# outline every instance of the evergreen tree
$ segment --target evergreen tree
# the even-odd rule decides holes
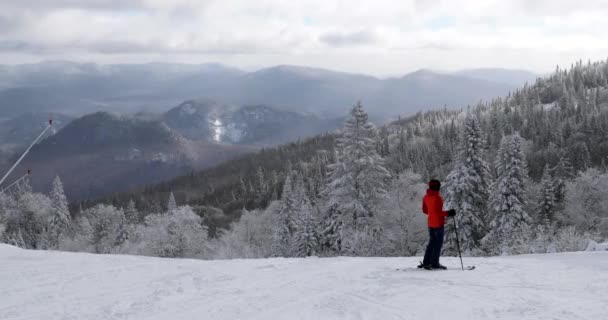
[[[335,204],[324,211],[324,213],[320,227],[320,232],[319,237],[321,250],[333,253],[338,253],[342,251],[342,231],[343,223],[342,214],[339,210],[337,205]]]
[[[541,180],[541,188],[539,196],[537,200],[537,213],[536,211],[538,222],[547,226],[548,226],[553,222],[555,206],[555,192],[553,184],[553,180],[550,175],[547,167],[545,166]]]
[[[315,218],[314,220],[313,209],[309,200],[305,198],[297,211],[297,217],[295,217],[295,230],[293,240],[291,244],[291,256],[300,257],[312,256],[317,254],[318,247],[319,245]]]
[[[581,171],[584,171],[590,168],[591,168],[592,164],[591,156],[588,148],[586,143],[583,142],[578,149],[580,151],[576,154],[579,156],[578,161]]]
[[[550,172],[554,178],[555,200],[557,203],[561,203],[565,198],[566,182],[574,177],[574,170],[570,164],[570,162],[566,156],[561,156],[557,164],[550,171]]]
[[[384,161],[377,152],[375,142],[377,137],[375,128],[368,120],[368,115],[363,109],[361,103],[357,103],[352,109],[349,118],[346,122],[341,134],[337,141],[336,150],[337,148],[336,162],[328,167],[330,171],[325,193],[328,200],[328,207],[335,206],[344,216],[350,227],[356,229],[369,224],[379,200],[385,196],[388,180],[391,176],[384,166]]]
[[[274,201],[278,200],[279,198],[277,191],[277,187],[279,184],[279,177],[276,171],[273,170],[271,174],[271,196],[272,196],[271,200]]]
[[[255,198],[255,202],[260,206],[264,206],[262,205],[266,203],[266,197],[268,189],[268,184],[267,186],[266,180],[265,173],[262,167],[258,167],[256,174]]]
[[[462,250],[466,252],[479,248],[480,241],[484,234],[484,220],[486,220],[488,193],[489,195],[490,175],[489,167],[485,159],[486,142],[478,120],[470,115],[465,121],[462,130],[457,159],[454,168],[447,177],[445,190],[447,191],[446,204],[447,208],[455,209],[458,213],[456,219],[460,233]],[[448,230],[447,234],[451,241],[456,234],[452,230]],[[448,225],[449,229],[453,229],[453,225]]]
[[[177,208],[177,206],[175,198],[173,192],[171,192],[169,198],[167,206],[167,212],[169,213],[173,213]]]
[[[118,218],[115,234],[116,234],[114,244],[113,242],[114,247],[119,247],[129,239],[129,230],[127,222],[127,220],[124,213],[123,213],[121,209],[117,214]]]
[[[50,218],[48,230],[48,239],[50,247],[56,247],[59,243],[61,235],[71,233],[70,215],[67,200],[64,192],[63,185],[59,176],[56,176],[53,182],[52,188],[50,196],[51,202]]]
[[[127,224],[137,224],[139,220],[139,213],[135,205],[135,202],[131,199],[130,199],[124,211],[124,213],[126,220]]]
[[[522,148],[521,138],[518,133],[512,135],[503,137],[495,164],[498,177],[492,188],[492,192],[490,196],[490,205],[493,215],[490,226],[491,230],[489,236],[486,237],[486,241],[494,242],[488,244],[496,249],[504,251],[507,245],[506,243],[518,232],[529,224],[530,218],[525,209],[527,205],[525,183],[528,178],[526,161]]]
[[[309,194],[307,190],[306,183],[303,176],[299,171],[295,175],[295,181],[293,189],[293,201],[296,205],[294,210],[297,210],[303,202],[310,201]]]
[[[281,197],[279,209],[273,220],[273,228],[272,255],[276,257],[284,256],[285,257],[289,255],[290,245],[294,227],[293,224],[293,215],[297,207],[297,203],[292,189],[291,174],[288,173],[285,180]]]

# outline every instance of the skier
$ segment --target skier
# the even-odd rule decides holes
[[[445,217],[451,217],[456,214],[455,210],[443,211],[443,200],[439,192],[441,186],[440,181],[432,179],[429,183],[429,188],[423,199],[422,209],[423,213],[428,215],[428,220],[429,234],[430,238],[426,250],[423,262],[417,267],[429,270],[438,269],[443,270],[448,269],[439,263],[440,254],[444,238],[444,231]]]

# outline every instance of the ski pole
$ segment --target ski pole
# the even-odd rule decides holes
[[[52,120],[49,120],[48,125],[42,132],[34,141],[25,151],[21,156],[9,170],[0,181],[0,186],[12,172],[20,163],[22,161],[32,148],[43,136],[52,126]]]
[[[452,216],[454,225],[456,236],[456,242],[459,255],[461,263],[462,270],[464,271],[464,268],[461,253],[459,242],[459,238],[458,233],[457,226],[454,216],[453,218]]]

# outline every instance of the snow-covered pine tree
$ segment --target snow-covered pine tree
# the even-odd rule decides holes
[[[291,173],[288,172],[283,186],[283,190],[277,215],[273,219],[273,232],[272,255],[276,257],[287,257],[289,254],[290,244],[293,232],[293,214],[297,207],[296,199],[292,190]]]
[[[478,205],[483,203],[478,200],[484,199],[486,204],[488,200],[481,195],[471,193],[479,179],[474,170],[466,166],[462,166],[458,162],[446,179],[446,201],[445,208],[453,209],[457,211],[458,215],[454,218],[457,224],[461,249],[465,254],[469,254],[478,248],[484,232],[484,224],[481,216],[485,213]],[[456,234],[452,221],[448,221],[446,225],[446,247],[450,250],[456,249]]]
[[[240,177],[239,184],[240,194],[243,199],[246,194],[247,194],[248,190],[247,185],[244,180],[243,177]]]
[[[257,207],[266,207],[270,197],[268,192],[270,188],[268,179],[269,177],[268,173],[259,165],[255,174],[255,178],[253,178],[252,193],[254,205]]]
[[[555,190],[553,180],[550,175],[547,166],[545,166],[541,180],[540,185],[541,189],[537,201],[536,200],[537,208],[536,217],[538,222],[546,226],[550,226],[554,219],[555,205]]]
[[[170,214],[174,212],[177,208],[177,206],[175,198],[173,192],[171,192],[168,201],[167,208],[167,212]]]
[[[296,226],[291,245],[291,256],[298,257],[304,257],[316,255],[319,247],[318,236],[316,227],[317,227],[313,212],[313,208],[310,202],[307,198],[304,198],[297,211],[297,215],[294,219],[295,225]]]
[[[574,177],[574,170],[567,156],[562,156],[559,160],[555,167],[549,170],[554,179],[555,195],[555,199],[557,203],[562,203],[565,197],[566,182]]]
[[[462,251],[468,252],[478,249],[485,230],[485,221],[487,217],[487,205],[491,175],[488,164],[485,159],[486,145],[485,137],[478,120],[473,116],[469,116],[465,121],[461,132],[457,158],[454,169],[448,175],[446,181],[446,207],[457,211],[459,215],[455,216],[458,225]],[[453,225],[448,223],[448,238],[451,243],[454,238]]]
[[[118,215],[116,228],[115,233],[116,234],[114,244],[113,242],[114,247],[119,247],[129,239],[129,229],[128,225],[127,220],[123,211],[121,210],[117,210],[117,215]]]
[[[384,160],[377,152],[375,143],[377,135],[375,127],[368,120],[368,116],[359,101],[352,109],[339,138],[336,146],[337,154],[335,163],[329,166],[330,171],[325,191],[325,195],[328,200],[328,208],[333,206],[344,215],[345,220],[350,228],[356,229],[370,224],[369,220],[373,217],[378,201],[384,197],[386,193],[387,185],[390,174],[384,166]]]
[[[503,137],[500,148],[497,155],[496,164],[497,179],[494,183],[491,189],[490,200],[490,206],[493,216],[490,225],[490,232],[485,238],[486,245],[495,253],[507,251],[508,242],[513,238],[514,234],[528,226],[530,222],[530,218],[528,214],[525,210],[527,203],[525,185],[528,176],[526,160],[522,148],[521,138],[518,133],[512,135]]]
[[[580,147],[580,162],[581,170],[583,171],[588,169],[592,167],[592,161],[590,153],[586,143],[583,142]]]
[[[342,251],[342,230],[343,224],[342,213],[338,209],[336,204],[324,210],[320,224],[319,240],[320,242],[320,250],[331,253],[338,253]]]
[[[337,253],[342,252],[343,237],[344,235],[343,230],[347,221],[347,216],[349,208],[348,204],[354,192],[352,189],[352,174],[347,172],[345,162],[341,160],[340,152],[335,151],[335,162],[327,165],[328,174],[327,183],[322,191],[322,195],[325,200],[325,206],[323,210],[323,216],[321,230],[322,247],[326,250],[333,251]]]
[[[63,185],[58,175],[53,181],[52,188],[50,195],[51,202],[51,206],[48,230],[48,239],[50,247],[54,248],[58,246],[60,238],[63,235],[71,233],[71,220],[66,196],[65,195]]]
[[[261,202],[264,198],[265,197],[268,190],[268,186],[266,180],[265,173],[261,166],[257,168],[256,175],[257,180],[256,183],[256,199]]]
[[[124,210],[124,214],[126,219],[127,224],[137,224],[139,220],[139,213],[135,205],[135,202],[131,199]]]
[[[279,199],[277,188],[277,187],[279,184],[279,177],[276,171],[274,169],[271,173],[271,183],[270,187],[271,197],[271,201],[275,201]]]

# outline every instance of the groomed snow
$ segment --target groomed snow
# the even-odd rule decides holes
[[[414,268],[419,258],[345,258],[272,259],[217,261],[178,260],[129,256],[88,254],[23,250],[0,244],[0,319],[327,319],[608,319],[608,252],[590,252],[486,258],[466,258],[465,264],[476,264],[477,271],[460,271],[458,258],[444,258],[442,262],[451,269],[447,271],[421,271]],[[395,268],[408,268],[400,272]]]

